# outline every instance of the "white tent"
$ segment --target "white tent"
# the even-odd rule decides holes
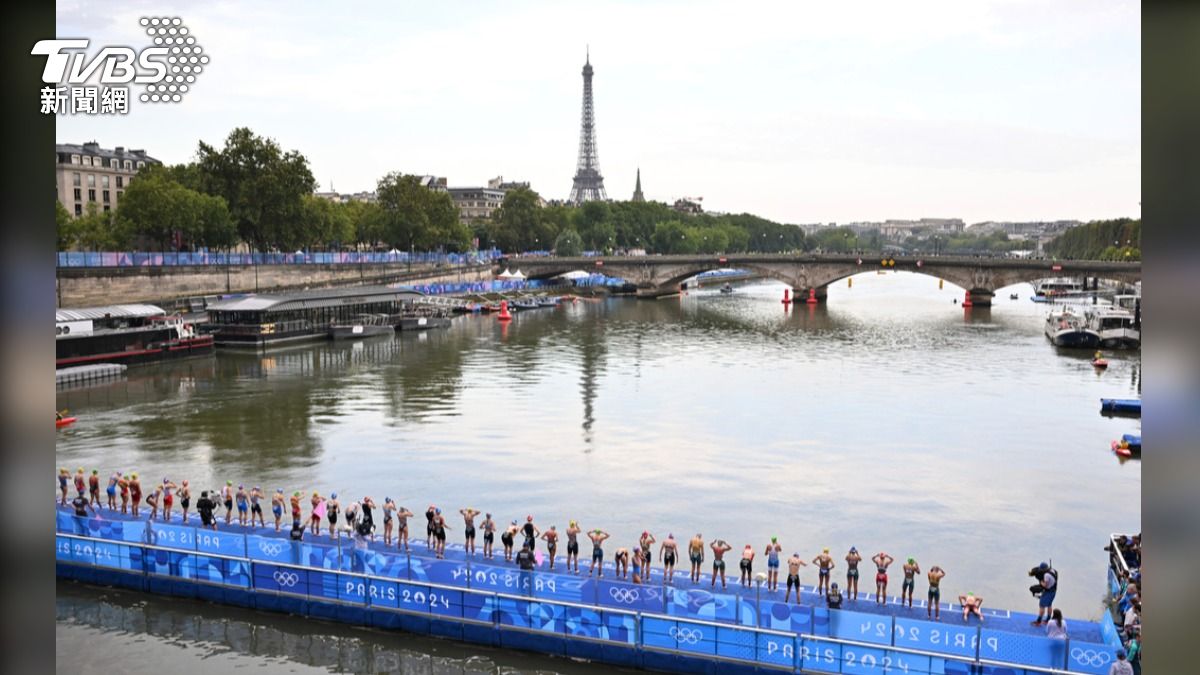
[[[398,249],[394,248],[389,251],[389,254],[394,255],[401,253]]]
[[[500,279],[510,279],[515,278],[513,274],[507,267],[503,272],[496,276]]]
[[[514,280],[523,280],[527,278],[523,273],[519,270],[512,274],[510,278]]]
[[[584,278],[588,278],[589,274],[581,270],[574,270],[576,271],[567,272],[560,275],[559,276],[566,279],[573,280]]]

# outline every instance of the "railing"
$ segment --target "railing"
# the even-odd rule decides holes
[[[787,611],[806,615],[808,630],[778,630],[779,603],[763,603],[737,597],[737,621],[749,612],[753,626],[687,615],[691,603],[687,591],[606,581],[592,585],[591,603],[570,601],[560,596],[574,593],[584,600],[585,579],[505,568],[405,555],[386,556],[361,548],[333,547],[249,534],[221,533],[186,526],[89,520],[59,513],[56,552],[57,562],[113,569],[149,578],[181,578],[191,582],[407,614],[417,614],[492,627],[623,645],[643,651],[731,661],[775,669],[875,674],[943,672],[943,662],[967,665],[994,665],[1041,673],[1106,673],[1115,653],[1109,644],[1062,640],[849,611],[785,605]],[[439,565],[446,565],[451,579],[465,587],[421,579]],[[630,607],[604,607],[600,588]],[[100,536],[82,536],[73,532],[95,532]],[[616,598],[637,591],[639,596]]]
[[[270,265],[335,264],[419,264],[474,265],[490,263],[502,255],[498,248],[467,253],[349,252],[277,253],[164,252],[57,252],[56,267],[126,267]]]

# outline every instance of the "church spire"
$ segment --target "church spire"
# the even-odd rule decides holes
[[[640,175],[640,166],[637,171],[637,176],[635,190],[633,194],[632,201],[637,202],[644,202],[645,200],[642,190]]]

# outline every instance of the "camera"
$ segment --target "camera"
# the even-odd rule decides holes
[[[1040,583],[1032,585],[1029,589],[1031,593],[1034,597],[1040,596],[1045,590]]]

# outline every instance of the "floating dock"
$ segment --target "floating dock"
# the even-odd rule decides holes
[[[1115,415],[1132,416],[1141,417],[1141,403],[1140,399],[1125,399],[1101,398],[1101,410],[1102,414]]]
[[[103,509],[101,517],[78,517],[59,505],[56,516],[56,575],[63,578],[349,623],[447,637],[461,641],[670,672],[819,672],[867,675],[1091,673],[1106,675],[1120,641],[1110,620],[1097,623],[1071,619],[1072,640],[1052,640],[1028,624],[1033,615],[985,608],[986,623],[961,621],[961,608],[943,604],[941,622],[928,621],[922,600],[909,609],[891,598],[882,606],[866,596],[833,611],[807,586],[801,604],[781,602],[783,592],[729,585],[728,590],[710,588],[707,579],[692,585],[685,569],[668,585],[659,566],[648,584],[636,585],[615,577],[609,564],[600,578],[564,573],[561,561],[551,573],[544,561],[531,572],[448,545],[445,560],[430,555],[423,540],[410,540],[410,554],[373,542],[306,536],[304,541],[291,541],[286,532],[221,525],[217,532],[179,524],[178,511],[172,523],[138,520]]]
[[[127,366],[123,364],[104,363],[100,364],[85,365],[69,367],[56,370],[56,386],[111,379],[119,377],[127,370]]]

